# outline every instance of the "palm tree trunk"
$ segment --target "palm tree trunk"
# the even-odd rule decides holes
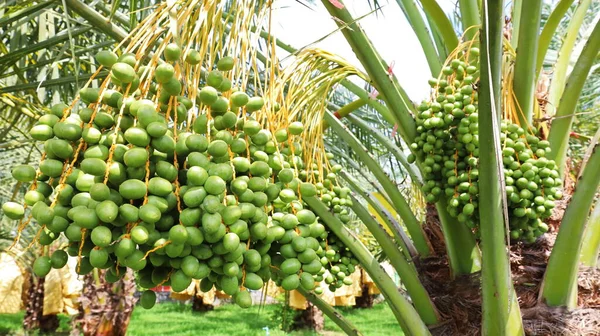
[[[361,268],[360,267],[361,279],[361,295],[356,297],[355,300],[355,307],[358,308],[372,308],[374,304],[375,295],[370,294],[369,291],[369,285],[363,281],[364,277],[364,273],[365,271]]]
[[[59,328],[59,321],[57,315],[53,314],[47,315],[43,315],[44,303],[44,290],[45,278],[34,277],[31,273],[29,277],[30,285],[28,291],[26,306],[26,312],[23,321],[23,328],[27,331],[31,331],[39,329],[41,333],[53,333]]]
[[[103,274],[106,271],[100,271],[95,275],[90,273],[84,277],[84,285],[82,295],[80,299],[80,311],[78,316],[73,319],[73,329],[79,329],[86,336],[125,336],[135,302],[134,296],[135,286],[133,274],[129,269],[126,275],[120,280],[112,284],[105,281]]]
[[[318,333],[323,331],[324,325],[324,316],[322,311],[311,302],[309,300],[307,303],[307,309],[300,311],[300,313],[295,315],[295,320],[292,328],[293,330],[306,329],[317,332]]]
[[[203,312],[210,311],[214,309],[214,305],[204,303],[204,301],[203,297],[199,297],[196,292],[195,294],[192,298],[192,311],[197,312]]]
[[[375,296],[371,294],[369,294],[369,286],[366,284],[362,284],[361,292],[361,296],[355,297],[356,303],[355,307],[363,309],[364,308],[372,308],[374,304],[374,300]]]

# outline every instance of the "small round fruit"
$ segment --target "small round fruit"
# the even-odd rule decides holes
[[[199,92],[198,97],[201,103],[207,105],[211,105],[216,102],[219,97],[218,92],[214,87],[208,86],[204,86]]]
[[[234,65],[234,60],[232,57],[228,56],[221,58],[217,63],[217,69],[221,71],[229,71],[233,69]]]
[[[45,277],[50,271],[52,267],[52,263],[50,257],[46,256],[42,256],[37,258],[34,262],[33,267],[33,271],[36,276],[41,277]]]
[[[165,59],[169,62],[173,62],[178,60],[180,57],[182,52],[180,47],[175,43],[169,43],[166,47],[164,51],[164,55]]]
[[[132,241],[138,244],[143,244],[147,242],[149,237],[149,235],[148,231],[145,227],[138,225],[131,229],[130,235]]]
[[[260,110],[264,105],[264,99],[261,97],[251,97],[246,105],[246,109],[248,112],[252,112]]]
[[[7,202],[2,205],[2,209],[4,213],[7,217],[11,219],[16,220],[20,219],[24,217],[24,208],[22,205],[15,202]]]
[[[35,140],[40,141],[45,141],[54,137],[53,127],[47,125],[39,124],[31,128],[30,133],[31,137]]]
[[[226,189],[226,184],[224,180],[218,176],[212,176],[208,177],[204,185],[205,191],[212,195],[219,195],[223,193]]]
[[[122,83],[127,84],[132,83],[136,76],[135,71],[131,65],[122,62],[118,62],[113,65],[111,69],[111,74]]]
[[[154,74],[156,82],[160,83],[161,84],[168,82],[171,78],[173,78],[175,72],[174,68],[171,64],[165,63],[158,65]]]
[[[50,259],[51,259],[51,266],[52,268],[59,269],[63,267],[67,264],[68,260],[68,254],[63,250],[56,250],[52,255]]]
[[[191,51],[190,49],[185,58],[185,60],[186,62],[192,65],[196,65],[200,63],[202,59],[200,53],[197,51],[192,49]]]
[[[147,193],[147,189],[145,183],[139,180],[131,179],[122,183],[119,187],[119,192],[124,198],[132,200],[139,199],[143,198]]]
[[[209,86],[215,88],[215,89],[220,87],[223,81],[223,74],[219,71],[213,70],[207,75],[206,82]]]
[[[98,102],[98,101],[100,97],[98,88],[84,88],[79,91],[79,93],[80,97],[83,102],[87,104],[94,103]]]
[[[89,256],[90,260],[90,264],[94,267],[99,268],[103,267],[108,261],[109,257],[109,255],[105,248],[96,248],[92,249]]]
[[[262,279],[256,273],[248,272],[247,271],[246,276],[243,285],[249,289],[254,290],[258,290],[262,288],[264,283]]]
[[[152,290],[148,289],[150,290],[145,290],[142,294],[139,301],[141,306],[145,309],[150,309],[155,305],[156,301],[156,293]]]
[[[296,274],[291,274],[284,278],[281,284],[281,287],[285,290],[289,291],[297,289],[300,284],[300,280],[298,275]]]
[[[237,91],[233,93],[232,93],[230,97],[230,103],[234,106],[240,107],[244,106],[248,103],[249,99],[248,95],[245,92],[241,91]]]
[[[65,112],[68,108],[68,105],[67,105],[63,103],[59,103],[52,106],[50,112],[54,115],[60,118],[61,118],[64,116]]]
[[[169,231],[169,240],[176,244],[182,244],[186,242],[188,238],[188,233],[186,229],[183,225],[174,225]]]
[[[30,182],[34,180],[36,175],[36,171],[32,166],[26,165],[18,165],[14,167],[13,168],[11,172],[13,177],[14,178],[20,182]]]
[[[292,122],[288,127],[288,130],[291,134],[295,135],[299,135],[303,132],[304,128],[303,124],[301,122],[297,121],[296,122]]]
[[[110,229],[108,227],[104,226],[97,226],[92,230],[91,235],[91,239],[95,246],[105,247],[109,246],[112,240],[112,233]]]
[[[111,51],[105,50],[100,50],[95,56],[96,61],[102,65],[104,67],[110,68],[111,67],[117,62],[118,58],[117,54]]]
[[[234,295],[234,299],[237,305],[241,307],[242,308],[249,308],[252,304],[252,298],[249,292],[245,290],[240,291]]]
[[[186,289],[191,284],[192,278],[184,274],[182,270],[177,270],[179,271],[174,272],[171,277],[171,286],[173,291],[176,292],[180,292]]]

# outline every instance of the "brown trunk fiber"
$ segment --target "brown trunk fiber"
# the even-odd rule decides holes
[[[355,298],[355,307],[358,308],[372,308],[374,304],[375,295],[373,295],[369,294],[369,286],[363,282],[361,290],[361,295]],[[363,272],[365,272],[362,268],[360,269],[361,273],[361,280],[363,277]]]
[[[312,330],[316,332],[320,332],[323,331],[324,325],[324,316],[322,312],[314,305],[310,302],[307,302],[307,308],[295,315],[295,319],[292,328],[293,330],[306,329]]]
[[[552,230],[532,244],[511,243],[510,252],[512,278],[523,317],[523,323],[526,335],[599,335],[600,325],[600,270],[581,269],[579,276],[579,308],[571,312],[546,307],[540,300],[539,294],[546,267],[556,236],[557,227],[561,221],[559,217],[555,222],[549,220]],[[480,277],[479,273],[452,279],[450,269],[445,251],[440,252],[444,242],[440,242],[435,255],[420,261],[419,270],[421,279],[442,317],[443,323],[431,329],[432,335],[481,335],[481,312]],[[441,231],[435,208],[430,206],[427,213],[427,221],[424,228],[432,242],[439,238],[436,233]],[[557,209],[563,212],[565,204]]]
[[[204,304],[203,299],[202,297],[198,297],[197,295],[194,295],[192,299],[192,310],[195,312],[203,312],[210,311],[214,309],[214,306],[210,304]]]
[[[135,284],[132,272],[128,270],[126,275],[120,280],[113,284],[109,283],[104,280],[104,271],[98,271],[98,282],[94,278],[92,272],[84,277],[84,287],[80,300],[80,304],[79,315],[73,319],[73,327],[74,331],[87,336],[125,336],[136,299],[134,298],[135,288]]]
[[[369,294],[369,289],[368,285],[364,284],[362,286],[362,291],[361,295],[355,298],[355,303],[356,301],[355,307],[363,309],[364,308],[372,308],[374,303],[374,295]]]
[[[52,314],[44,316],[43,314],[44,302],[44,288],[45,278],[41,278],[30,275],[28,291],[27,290],[26,312],[23,321],[23,328],[28,331],[39,329],[40,333],[53,333],[59,328],[59,321],[57,315]]]

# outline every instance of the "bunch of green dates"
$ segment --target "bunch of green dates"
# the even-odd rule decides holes
[[[301,157],[303,124],[295,121],[273,133],[250,116],[264,106],[264,100],[235,89],[225,74],[235,66],[232,57],[222,57],[204,79],[193,100],[175,74],[175,64],[181,61],[181,48],[169,43],[164,53],[164,61],[157,66],[151,79],[147,78],[149,69],[130,54],[117,55],[104,50],[97,55],[98,62],[110,70],[111,85],[108,89],[83,88],[78,97],[87,105],[74,114],[66,104],[56,104],[30,131],[33,138],[44,143],[44,155],[39,165],[39,174],[33,166],[22,165],[12,168],[13,177],[20,182],[34,184],[23,198],[31,216],[41,227],[38,243],[49,246],[62,235],[69,241],[68,247],[37,259],[32,267],[36,275],[45,277],[52,268],[63,268],[69,256],[79,257],[77,272],[85,275],[95,268],[106,269],[106,281],[114,282],[121,278],[128,268],[135,271],[137,284],[144,289],[168,284],[175,291],[183,291],[197,278],[203,291],[215,288],[232,296],[239,306],[248,307],[253,303],[248,290],[259,290],[270,278],[287,291],[300,287],[311,291],[323,280],[333,289],[350,282],[346,278],[358,263],[351,253],[302,201],[301,197],[320,197],[342,221],[348,222],[349,189],[337,185],[336,174],[342,168],[335,166],[320,183],[308,182],[308,177],[314,177],[316,166],[305,167]],[[26,213],[23,205],[8,201],[1,208],[10,219],[23,219]],[[155,293],[148,289],[141,297],[142,307],[151,308],[155,301]],[[199,59],[190,52],[183,61],[193,65]],[[147,83],[148,89],[145,95],[140,94]]]
[[[430,84],[434,89],[433,98],[420,104],[416,118],[417,136],[411,147],[413,153],[409,157],[410,162],[420,161],[424,174],[424,183],[422,190],[427,202],[434,203],[443,198],[448,205],[448,212],[470,228],[477,230],[480,220],[478,208],[479,202],[478,168],[479,160],[478,96],[476,85],[478,81],[478,48],[470,48],[443,68],[439,78],[430,80]],[[554,201],[562,197],[561,188],[562,184],[555,161],[545,158],[550,151],[548,141],[539,139],[536,135],[527,133],[522,127],[504,119],[501,124],[501,141],[506,188],[510,218],[511,238],[532,242],[549,229],[543,220],[550,216],[555,205]]]

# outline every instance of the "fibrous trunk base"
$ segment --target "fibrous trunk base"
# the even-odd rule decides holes
[[[324,325],[324,316],[321,310],[320,310],[314,305],[308,301],[306,309],[295,315],[295,320],[292,327],[293,330],[306,329],[312,330],[318,332],[323,331]]]
[[[192,310],[195,312],[203,312],[210,311],[214,309],[214,306],[211,304],[206,304],[203,302],[203,298],[196,295],[194,295],[192,299]]]
[[[134,278],[132,273],[129,269],[123,278],[112,284],[105,281],[103,274],[106,271],[99,271],[99,281],[95,280],[93,275],[89,274],[84,277],[84,283],[83,290],[80,300],[79,315],[73,319],[73,333],[88,336],[94,336],[98,335],[109,336],[125,336],[136,299],[134,298],[135,288]]]
[[[600,328],[600,308],[583,308],[574,310],[570,312],[563,309],[551,308],[541,304],[537,306],[523,311],[523,324],[526,335],[579,335],[598,335]]]
[[[23,328],[28,331],[38,329],[40,333],[44,334],[49,333],[53,333],[59,328],[59,320],[57,315],[53,314],[45,315],[43,314],[44,304],[44,292],[45,278],[41,278],[30,275],[29,282],[29,286],[27,290],[26,303],[26,311],[23,322]]]
[[[600,270],[581,269],[579,274],[578,293],[578,309],[570,312],[549,308],[539,301],[539,295],[542,281],[547,264],[556,236],[555,226],[551,225],[551,231],[532,244],[517,243],[513,242],[510,248],[511,270],[515,289],[523,315],[523,324],[527,335],[599,335],[600,325]],[[481,335],[481,314],[480,273],[452,278],[445,250],[437,248],[438,253],[421,261],[419,267],[419,274],[435,305],[442,316],[442,324],[431,328],[432,335]],[[432,212],[436,208],[432,208],[428,213],[425,231],[431,240],[439,239],[435,233],[439,231],[439,222]]]
[[[372,308],[374,304],[375,295],[369,294],[369,287],[368,285],[363,283],[362,286],[361,295],[356,297],[355,300],[355,307],[358,308]]]

